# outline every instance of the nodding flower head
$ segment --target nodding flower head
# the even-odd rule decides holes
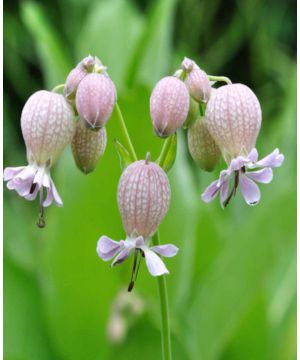
[[[150,111],[153,124],[156,134],[161,137],[167,137],[175,132],[177,128],[181,127],[187,118],[189,107],[189,94],[184,82],[173,76],[169,76],[160,80],[156,85],[152,92],[150,100]]]
[[[4,171],[4,180],[8,181],[7,186],[10,190],[16,190],[19,195],[29,200],[35,199],[39,191],[41,192],[41,202],[43,207],[47,207],[54,201],[59,206],[63,205],[61,199],[50,176],[50,168],[54,163],[67,144],[71,141],[75,128],[74,114],[71,107],[63,96],[56,93],[42,90],[35,93],[28,99],[23,109],[21,119],[21,126],[26,148],[29,165],[25,167],[7,168]],[[47,196],[45,200],[43,198],[43,186],[47,191]]]
[[[83,173],[87,174],[93,171],[96,167],[97,163],[104,152],[106,147],[107,137],[105,126],[98,131],[94,131],[86,127],[80,119],[77,124],[75,133],[72,140],[72,152],[77,166]]]
[[[81,118],[85,123],[88,128],[98,129],[104,126],[110,117],[112,113],[116,100],[116,89],[111,79],[105,74],[92,73],[85,76],[78,85],[76,96],[76,108]]]
[[[250,205],[254,205],[258,203],[260,199],[260,190],[255,182],[266,183],[272,182],[273,172],[272,168],[281,166],[284,160],[284,156],[276,148],[272,153],[258,161],[258,153],[254,146],[261,126],[261,111],[259,102],[255,95],[247,86],[240,84],[224,85],[215,91],[214,91],[206,109],[206,123],[210,133],[223,153],[224,158],[228,165],[227,169],[221,171],[219,179],[215,181],[206,189],[202,195],[202,199],[206,202],[210,202],[220,193],[221,207],[226,207],[230,201],[235,196],[238,186],[246,202]]]
[[[206,103],[209,99],[211,92],[211,85],[208,76],[192,59],[184,58],[181,66],[186,75],[185,80],[187,86],[190,94],[196,101]]]
[[[219,148],[210,134],[207,128],[206,122],[204,117],[199,117],[188,129],[188,145],[189,151],[193,159],[198,166],[203,169],[207,171],[213,171],[220,159],[221,153]]]
[[[221,150],[228,165],[232,159],[240,155],[247,155],[255,146],[256,140],[260,130],[262,117],[260,105],[256,96],[250,88],[242,84],[232,84],[222,86],[213,92],[211,97],[208,103],[205,115],[207,120],[207,126],[209,131]]]
[[[175,246],[171,244],[149,247],[150,238],[156,231],[160,223],[166,214],[169,208],[170,196],[170,187],[168,179],[164,171],[156,164],[147,159],[134,162],[125,169],[120,180],[118,190],[118,204],[127,238],[118,242],[114,241],[106,236],[102,236],[98,242],[97,251],[99,256],[104,260],[109,260],[115,257],[112,266],[123,262],[134,250],[135,254],[135,259],[139,254],[145,256],[146,263],[149,271],[153,276],[157,276],[168,273],[167,269],[157,253],[167,257],[175,256],[178,250]]]

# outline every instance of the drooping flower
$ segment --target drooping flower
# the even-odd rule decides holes
[[[260,199],[260,190],[255,182],[266,183],[272,182],[273,174],[272,168],[281,166],[284,160],[284,156],[276,149],[262,160],[258,161],[258,155],[255,145],[261,124],[261,110],[259,102],[256,96],[247,86],[240,84],[233,84],[223,86],[214,91],[208,103],[206,111],[206,122],[208,130],[221,150],[224,158],[228,165],[226,170],[221,171],[219,179],[213,182],[202,194],[202,198],[205,202],[209,202],[215,198],[219,192],[220,196],[221,205],[225,207],[236,193],[238,185],[246,202],[250,205],[254,205],[258,203]]]
[[[81,80],[78,86],[76,94],[76,108],[81,118],[88,128],[98,129],[104,126],[110,117],[112,113],[116,100],[116,89],[111,79],[105,74],[90,73]]]
[[[177,247],[171,244],[156,246],[150,246],[151,237],[156,231],[159,225],[169,209],[170,195],[170,187],[168,179],[164,171],[156,164],[147,159],[134,162],[126,168],[121,177],[118,189],[118,204],[122,219],[123,225],[127,235],[126,239],[119,242],[114,241],[106,236],[102,236],[98,241],[97,250],[99,257],[106,261],[115,257],[112,266],[120,263],[127,259],[133,251],[136,259],[139,254],[145,257],[146,262],[149,272],[154,276],[158,276],[169,273],[160,257],[157,254],[167,257],[175,256],[178,250]]]
[[[256,96],[250,88],[242,84],[231,84],[222,86],[212,92],[211,97],[207,105],[205,114],[207,127],[210,133],[221,150],[226,162],[229,163],[234,158],[240,155],[247,155],[255,146],[257,137],[260,130],[262,117],[260,104]]]
[[[207,74],[192,60],[186,57],[185,57],[181,65],[182,69],[186,73],[185,82],[188,88],[190,95],[197,101],[206,103],[209,99],[211,92],[211,84]]]
[[[74,159],[78,168],[83,172],[87,174],[93,171],[96,167],[97,163],[105,151],[107,139],[106,131],[105,126],[98,131],[94,131],[86,127],[80,119],[76,126],[76,130],[71,143],[72,151]]]
[[[199,167],[207,171],[213,171],[220,159],[221,155],[220,149],[219,149],[214,140],[210,134],[207,128],[206,121],[204,117],[199,117],[188,129],[187,136],[188,134],[188,145],[189,151],[193,159]]]
[[[29,165],[24,167],[9,167],[4,170],[4,180],[8,181],[7,186],[9,190],[15,190],[21,196],[28,200],[34,200],[39,192],[40,196],[41,207],[46,207],[52,204],[53,200],[59,206],[63,205],[62,201],[50,176],[50,169],[66,146],[71,141],[75,128],[74,113],[71,107],[63,96],[56,93],[42,90],[35,93],[28,99],[23,109],[21,117],[21,126],[27,152],[27,157]],[[47,193],[45,200],[44,198],[43,187]]]
[[[175,132],[178,128],[182,126],[187,117],[189,108],[189,94],[186,86],[184,82],[173,76],[167,76],[160,80],[153,89],[150,100],[150,110],[152,122],[157,135],[161,137],[167,137]]]

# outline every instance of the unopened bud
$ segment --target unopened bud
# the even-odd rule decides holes
[[[177,129],[182,126],[187,117],[189,106],[189,94],[185,84],[176,77],[169,76],[160,80],[156,85],[152,92],[150,100],[150,112],[155,131],[159,137],[166,137],[176,132]]]
[[[74,159],[78,168],[83,172],[87,174],[93,171],[96,167],[97,163],[103,154],[105,150],[107,139],[106,131],[105,126],[98,131],[94,131],[86,127],[80,119],[77,124],[75,133],[72,140],[72,151]]]
[[[127,167],[123,173],[119,182],[118,193],[118,204],[122,219],[124,228],[128,236],[135,236],[140,235],[146,238],[153,235],[169,209],[170,197],[170,188],[169,181],[167,176],[160,166],[147,160],[141,160],[133,163]]]
[[[28,100],[23,109],[21,117],[21,123],[22,131],[26,146],[29,163],[33,161],[40,165],[41,164],[53,165],[57,158],[65,147],[70,143],[74,133],[75,128],[74,113],[71,107],[62,95],[52,92],[43,90],[35,92]]]
[[[81,61],[80,61],[76,67],[77,68],[79,68],[88,72],[92,72],[94,68],[96,61],[94,56],[90,55],[89,55],[86,57]]]
[[[208,131],[205,119],[203,117],[196,120],[188,129],[188,143],[189,151],[193,159],[199,167],[207,171],[213,171],[220,159],[221,154],[220,150],[216,144],[214,140]]]
[[[202,70],[200,68],[195,62],[187,58],[185,58],[182,64],[182,68],[186,71],[186,75],[185,82],[188,88],[190,95],[197,101],[206,103],[209,99],[211,91],[211,85],[208,77],[206,73]]]
[[[260,130],[262,116],[259,102],[256,96],[250,88],[242,84],[232,84],[222,86],[214,91],[208,103],[206,111],[206,122],[209,131],[221,150],[227,162],[240,155],[247,155],[255,146],[256,140]]]
[[[88,74],[86,70],[82,68],[77,67],[72,70],[71,71],[68,76],[65,83],[64,94],[69,100],[75,98],[76,92],[79,84],[86,75]]]
[[[79,84],[76,95],[76,108],[81,118],[85,123],[86,126],[93,129],[97,129],[103,127],[111,116],[116,100],[116,89],[111,79],[106,75],[93,73],[87,75]]]

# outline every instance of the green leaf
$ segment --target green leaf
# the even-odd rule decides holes
[[[114,140],[115,147],[119,157],[121,169],[124,170],[127,166],[131,164],[132,162],[130,155],[128,151],[118,140]]]
[[[5,309],[4,316],[4,353],[5,359],[40,360],[60,359],[51,346],[50,340],[47,333],[43,319],[43,313],[40,300],[40,291],[36,279],[32,276],[25,273],[13,264],[7,256],[4,258],[4,283],[5,287],[4,298],[4,305]]]
[[[129,85],[134,80],[152,87],[159,79],[167,74],[170,66],[172,49],[172,39],[175,11],[177,0],[157,0],[153,7],[149,16],[148,24],[145,27],[144,33],[140,40],[139,46],[137,47],[133,57],[131,66],[128,72],[128,79]]]
[[[44,11],[43,7],[39,4],[34,2],[27,1],[22,3],[21,8],[21,14],[23,22],[31,34],[33,38],[37,52],[45,78],[46,86],[50,89],[59,83],[63,83],[72,66],[60,35],[55,30],[53,26],[49,21]]]

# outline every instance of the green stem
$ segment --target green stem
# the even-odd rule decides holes
[[[171,347],[171,341],[170,332],[169,317],[168,300],[166,283],[166,279],[164,275],[157,277],[160,302],[161,318],[162,329],[161,333],[162,337],[162,344],[163,360],[172,360]],[[159,230],[157,230],[152,239],[154,245],[157,246],[160,244],[159,235]]]
[[[132,143],[126,126],[122,113],[118,104],[117,102],[115,106],[117,116],[119,121],[119,124],[121,128],[121,130],[126,141],[128,150],[132,161],[134,161],[138,160],[137,156]]]
[[[164,142],[161,152],[159,156],[159,160],[158,161],[160,166],[163,167],[164,163],[169,151],[170,145],[171,147],[172,139],[172,135],[168,137]]]
[[[65,86],[65,84],[60,84],[56,86],[52,89],[52,92],[56,92],[59,91],[59,90],[64,88]]]
[[[223,76],[216,76],[208,75],[209,80],[211,81],[215,81],[226,82],[228,84],[232,84],[231,80],[227,77]]]

